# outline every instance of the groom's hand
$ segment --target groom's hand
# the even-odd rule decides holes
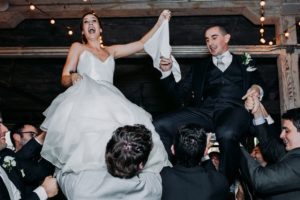
[[[170,58],[161,57],[160,60],[160,69],[165,72],[165,71],[169,71],[172,67],[172,60],[171,56]]]

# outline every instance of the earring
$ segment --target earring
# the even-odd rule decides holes
[[[104,48],[102,37],[101,34],[98,39],[99,43],[101,48]]]

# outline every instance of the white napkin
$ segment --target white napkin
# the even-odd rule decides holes
[[[168,20],[164,20],[164,21],[159,28],[154,34],[144,45],[144,50],[152,57],[153,61],[153,66],[160,71],[161,71],[162,74],[167,73],[161,70],[159,66],[160,61],[160,57],[162,57],[169,58],[171,54],[171,47],[169,43],[169,25]],[[175,58],[171,56],[173,62],[171,70],[174,76],[176,82],[180,81],[181,77],[181,73],[179,65]]]

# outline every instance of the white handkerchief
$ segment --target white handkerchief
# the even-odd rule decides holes
[[[168,20],[164,20],[164,21],[159,28],[154,34],[144,45],[144,50],[152,57],[153,61],[153,66],[157,69],[163,73],[164,73],[159,67],[160,59],[161,55],[163,57],[169,58],[171,54],[171,47],[169,43],[169,25]],[[174,76],[176,82],[180,81],[181,77],[181,73],[179,65],[175,58],[171,56],[173,62],[172,67],[172,72]]]

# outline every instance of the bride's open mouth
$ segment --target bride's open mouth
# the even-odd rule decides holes
[[[93,27],[89,27],[88,32],[91,34],[96,32],[96,29]]]

